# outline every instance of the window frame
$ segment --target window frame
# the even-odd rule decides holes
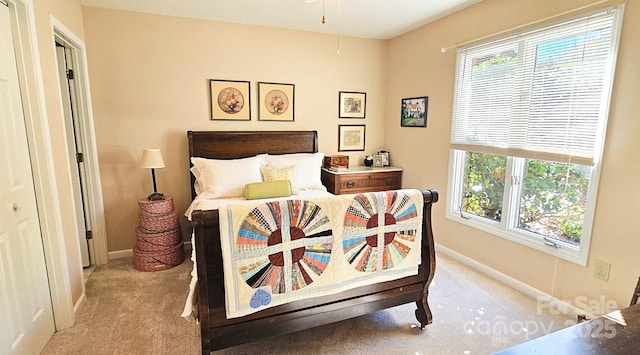
[[[445,217],[456,222],[511,241],[583,266],[587,264],[598,192],[607,123],[612,95],[616,61],[619,50],[619,44],[624,8],[623,4],[612,8],[616,11],[612,22],[611,53],[605,70],[599,122],[601,135],[596,138],[597,142],[588,189],[582,228],[582,234],[579,246],[554,239],[550,242],[539,234],[518,228],[519,210],[519,200],[521,192],[521,184],[512,185],[512,177],[517,170],[523,173],[527,158],[506,155],[507,161],[504,189],[502,217],[499,222],[461,211],[460,203],[462,199],[464,174],[465,154],[468,150],[452,144],[450,148],[448,186]],[[452,122],[452,134],[458,107],[460,81],[466,68],[461,68],[459,60],[455,72],[454,98]],[[506,37],[497,41],[495,47],[503,47],[507,42],[512,42],[513,38]],[[536,55],[534,54],[521,52],[528,44],[522,39],[518,45],[520,55]],[[491,42],[474,46],[483,51],[490,51]],[[539,29],[531,32],[530,39],[538,36]],[[574,21],[575,17],[561,22],[560,25]],[[578,18],[590,16],[592,14],[582,14]],[[514,193],[514,188],[519,190]]]
[[[591,237],[593,217],[595,213],[597,190],[601,164],[597,164],[592,167],[592,173],[589,183],[580,246],[576,246],[572,244],[554,239],[546,243],[544,236],[519,228],[517,224],[519,215],[518,205],[517,201],[520,197],[520,192],[512,193],[512,189],[520,189],[520,184],[515,185],[511,183],[514,172],[523,172],[526,158],[507,157],[507,166],[505,178],[505,194],[503,200],[502,218],[498,221],[492,220],[479,216],[461,211],[457,202],[462,200],[463,182],[464,158],[466,151],[450,149],[450,159],[449,184],[448,189],[450,198],[447,199],[447,210],[445,217],[454,221],[485,232],[558,257],[585,266],[587,261],[588,253]],[[554,244],[559,245],[558,249]]]

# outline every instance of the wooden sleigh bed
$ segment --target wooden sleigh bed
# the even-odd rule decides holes
[[[422,191],[424,201],[423,218],[421,260],[417,275],[347,290],[336,294],[296,301],[266,309],[243,317],[227,319],[225,308],[225,292],[222,253],[220,241],[219,215],[217,210],[197,210],[192,212],[191,219],[194,231],[198,281],[197,294],[197,316],[200,320],[202,352],[206,354],[212,351],[272,336],[294,332],[362,315],[407,303],[416,302],[415,316],[423,328],[432,322],[432,316],[427,300],[429,288],[435,269],[435,256],[431,220],[431,207],[439,198],[436,190]],[[189,156],[213,159],[234,159],[254,156],[260,153],[276,154],[297,153],[314,153],[318,151],[317,131],[269,131],[247,132],[211,131],[188,131]],[[192,194],[195,199],[193,187],[194,179],[192,175]]]

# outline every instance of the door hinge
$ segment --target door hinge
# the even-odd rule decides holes
[[[83,153],[79,152],[77,153],[76,154],[76,162],[79,163],[84,162],[84,160]]]
[[[92,231],[86,231],[86,238],[87,240],[91,240],[92,238]]]
[[[73,80],[74,78],[74,71],[72,69],[68,69],[67,72],[67,79],[69,80]]]

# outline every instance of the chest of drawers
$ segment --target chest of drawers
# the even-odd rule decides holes
[[[326,169],[322,169],[321,178],[323,185],[327,187],[328,191],[334,194],[347,194],[379,191],[400,189],[402,181],[402,169],[395,167],[374,168],[368,167],[352,167],[345,171],[333,171]]]

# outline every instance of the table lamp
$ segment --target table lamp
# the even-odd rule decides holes
[[[151,168],[154,191],[151,195],[148,196],[148,200],[159,200],[164,199],[164,195],[157,192],[157,188],[155,174],[155,168],[164,168],[165,165],[160,149],[144,149],[141,161],[140,167],[145,168]]]

